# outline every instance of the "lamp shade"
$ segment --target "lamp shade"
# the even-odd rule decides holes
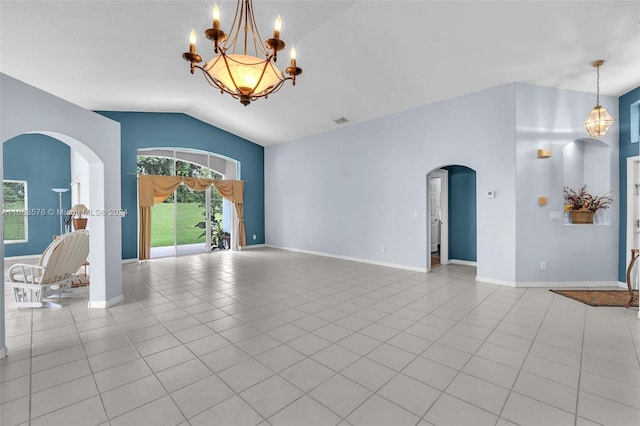
[[[605,136],[612,125],[614,121],[607,109],[599,105],[596,105],[589,115],[584,124],[585,129],[590,137],[600,137]]]
[[[75,204],[70,210],[69,212],[72,216],[77,217],[81,217],[90,213],[89,209],[83,204]]]
[[[232,93],[245,94],[260,95],[264,92],[268,92],[281,83],[284,78],[281,71],[269,61],[260,59],[253,56],[238,54],[230,54],[225,57],[218,55],[207,64],[206,69],[209,75],[216,81],[220,83]]]

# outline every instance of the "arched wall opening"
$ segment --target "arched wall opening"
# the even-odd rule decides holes
[[[116,122],[38,89],[4,74],[0,73],[0,90],[2,94],[0,101],[0,143],[20,135],[39,133],[59,140],[67,145],[86,161],[88,203],[92,210],[105,212],[92,218],[90,244],[90,257],[92,272],[89,307],[96,308],[105,308],[122,300],[121,234],[121,216],[108,214],[120,210],[121,189],[120,184],[120,125]],[[3,290],[0,294],[0,358],[6,356],[4,311],[5,303]],[[0,174],[4,174],[2,163],[2,150],[0,150]],[[4,262],[0,266],[0,271],[4,276]],[[0,218],[0,232],[3,231],[3,222]],[[33,161],[48,161],[45,157]],[[4,259],[4,244],[0,253]]]
[[[86,203],[92,212],[90,219],[90,258],[93,277],[91,281],[89,307],[102,307],[103,302],[107,300],[106,278],[106,255],[105,248],[106,228],[105,223],[111,209],[105,206],[105,190],[104,162],[89,148],[85,144],[71,136],[51,131],[32,131],[23,134],[41,134],[63,142],[71,148],[72,152],[80,156],[85,161],[79,172],[83,175],[81,179],[84,186],[88,189]],[[72,178],[76,175],[72,171]],[[2,143],[7,142],[3,139]]]
[[[477,231],[477,184],[476,171],[469,167],[461,165],[445,165],[430,171],[427,175],[427,260],[427,269],[432,270],[441,264],[445,265],[450,263],[474,266],[478,266],[477,247],[478,236]]]

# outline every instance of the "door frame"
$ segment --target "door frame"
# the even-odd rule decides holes
[[[626,197],[627,203],[626,238],[625,265],[628,265],[631,259],[631,249],[640,247],[640,236],[637,231],[640,218],[640,194],[640,156],[627,157],[627,192]]]
[[[441,265],[447,265],[449,262],[448,252],[449,242],[449,236],[448,229],[449,223],[448,200],[449,196],[448,181],[448,171],[444,169],[435,169],[427,174],[426,184],[427,184],[426,198],[427,200],[426,219],[427,237],[426,241],[427,253],[427,270],[432,271],[431,258],[431,203],[430,199],[431,183],[431,178],[441,178],[441,197],[440,201],[441,207],[441,232],[440,255],[440,261]]]

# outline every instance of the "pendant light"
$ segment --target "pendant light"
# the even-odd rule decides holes
[[[597,74],[597,91],[596,104],[584,124],[584,126],[589,136],[593,138],[605,136],[612,125],[614,121],[613,118],[607,110],[599,104],[599,88],[600,74],[599,70],[600,66],[604,64],[604,60],[597,60],[592,63],[592,66],[596,68]]]

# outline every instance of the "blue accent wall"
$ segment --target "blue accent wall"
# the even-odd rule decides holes
[[[27,180],[28,209],[54,209],[56,213],[59,207],[59,195],[50,189],[55,188],[69,188],[71,178],[70,147],[56,139],[40,134],[27,134],[18,136],[7,141],[3,145],[3,180]],[[51,243],[53,235],[59,234],[59,216],[48,213],[44,215],[36,215],[28,216],[28,242],[5,244],[5,257],[41,254],[47,246]],[[62,193],[63,209],[70,209],[70,192]]]
[[[477,262],[477,234],[476,193],[476,171],[464,166],[455,165],[446,167],[448,171],[449,213],[449,258],[454,259]]]
[[[123,259],[137,258],[137,179],[135,175],[137,162],[137,150],[142,148],[159,147],[196,149],[222,155],[240,162],[241,180],[245,181],[244,204],[244,218],[248,245],[265,243],[264,184],[264,147],[181,113],[114,112],[106,111],[97,112],[121,124],[122,208],[128,210],[128,215],[122,220],[122,253]],[[252,240],[252,235],[256,235],[256,240]]]
[[[619,187],[620,211],[618,271],[618,280],[622,282],[626,282],[626,237],[627,215],[627,202],[626,198],[627,188],[627,158],[639,155],[638,133],[640,129],[637,122],[638,116],[637,111],[632,114],[632,107],[638,108],[637,102],[640,101],[640,86],[619,98]],[[632,123],[632,115],[634,116],[635,123]]]

